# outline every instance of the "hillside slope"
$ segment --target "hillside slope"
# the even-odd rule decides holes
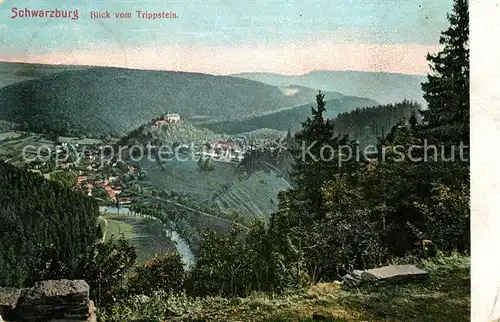
[[[45,132],[53,131],[62,134],[92,134],[113,133],[121,134],[135,128],[166,112],[178,113],[185,118],[195,118],[210,121],[230,120],[259,115],[289,107],[313,102],[317,90],[302,88],[280,88],[253,81],[231,77],[192,73],[142,70],[134,70],[118,68],[99,67],[80,70],[63,71],[14,84],[0,89],[0,119],[26,125],[27,130]],[[330,93],[327,97],[338,97],[339,93]]]
[[[304,122],[311,114],[312,103],[303,105],[260,116],[251,117],[239,120],[234,120],[218,122],[210,124],[203,125],[214,132],[219,133],[234,134],[244,132],[250,132],[262,128],[268,128],[280,131],[296,131],[302,128],[301,122]],[[349,112],[358,108],[375,106],[379,104],[373,100],[364,98],[349,96],[341,96],[340,98],[332,99],[326,101],[326,112],[325,114],[327,118],[333,118],[342,113]]]
[[[89,68],[86,66],[58,65],[38,64],[26,63],[0,62],[0,88],[4,87],[27,80],[30,80],[53,74],[59,72],[70,70],[79,70]]]
[[[424,281],[405,284],[368,285],[349,289],[334,283],[319,283],[307,289],[284,295],[272,295],[257,293],[245,298],[228,299],[216,297],[212,298],[192,299],[185,296],[167,297],[166,293],[156,293],[152,298],[136,297],[110,312],[104,317],[100,317],[105,321],[118,321],[148,319],[152,320],[163,319],[164,311],[173,312],[179,317],[169,316],[169,321],[292,321],[404,321],[420,321],[424,322],[445,321],[470,321],[470,257],[453,255],[451,256],[441,256],[433,260],[424,260],[421,266],[430,272],[430,278]]]
[[[230,213],[235,212],[242,216],[248,221],[255,217],[262,217],[267,219],[272,213],[278,210],[278,193],[282,190],[291,188],[290,184],[283,178],[279,177],[273,172],[258,171],[252,174],[249,178],[242,182],[234,184],[225,192],[217,196],[214,201],[224,213]]]
[[[302,75],[284,75],[268,73],[246,73],[234,74],[233,76],[262,82],[270,85],[277,86],[299,85],[319,90],[340,92],[346,95],[358,96],[371,98],[383,104],[387,104],[401,101],[405,99],[415,101],[425,107],[426,102],[423,99],[420,83],[426,80],[426,75],[412,75],[378,72],[342,71],[328,71],[318,70]]]

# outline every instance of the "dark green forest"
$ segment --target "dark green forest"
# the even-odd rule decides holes
[[[377,138],[383,137],[388,134],[394,125],[400,121],[405,120],[409,122],[410,118],[414,117],[416,122],[420,123],[422,118],[418,112],[422,107],[416,103],[404,100],[400,103],[359,108],[349,112],[341,113],[331,121],[335,128],[335,134],[340,135],[346,135],[359,141],[362,146],[369,144],[377,144]]]
[[[238,133],[254,131],[261,128],[269,128],[281,131],[290,131],[295,132],[300,130],[302,121],[307,118],[311,110],[311,104],[307,104],[298,106],[280,111],[263,115],[246,118],[203,124],[203,127],[207,128],[217,133],[237,134]],[[325,93],[325,98],[330,108],[326,112],[326,118],[333,118],[339,113],[345,113],[364,106],[373,106],[378,104],[374,100],[350,96],[342,96],[331,99],[329,93]]]
[[[79,70],[67,70],[14,84],[0,89],[0,119],[18,124],[21,130],[62,135],[97,137],[104,135],[120,136],[159,116],[163,113],[179,113],[183,118],[201,122],[227,121],[257,116],[284,108],[311,103],[315,90],[302,87],[294,96],[287,96],[280,88],[250,80],[232,77],[182,72],[135,70],[122,68],[98,67]],[[331,97],[338,95],[332,92]],[[358,107],[361,99],[357,99]]]
[[[24,171],[0,161],[0,265],[0,285],[16,286],[28,285],[42,277],[45,262],[47,258],[52,258],[54,265],[53,269],[60,271],[71,271],[76,269],[80,258],[94,242],[98,236],[97,224],[98,208],[95,201],[79,192],[73,191],[56,182],[46,180],[38,174]]]

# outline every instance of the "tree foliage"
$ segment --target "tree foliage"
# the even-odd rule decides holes
[[[45,180],[39,175],[24,171],[0,161],[0,285],[20,286],[28,284],[47,274],[46,261],[48,253],[53,263],[53,267],[59,271],[74,271],[78,266],[80,256],[94,243],[97,235],[97,224],[98,210],[97,203],[88,197],[78,192],[72,191],[55,182]]]
[[[359,108],[350,112],[340,113],[336,118],[331,121],[335,127],[335,134],[345,134],[359,141],[361,147],[377,143],[378,138],[386,136],[391,130],[394,125],[403,119],[408,120],[417,124],[421,123],[421,116],[415,112],[421,108],[418,104],[410,101],[404,100],[399,103]]]
[[[151,259],[134,267],[134,274],[129,278],[128,283],[129,291],[135,294],[141,294],[150,295],[154,292],[160,290],[164,291],[168,294],[174,294],[181,291],[183,289],[185,276],[184,267],[180,253],[167,253],[165,254],[157,254]]]
[[[439,42],[444,48],[436,54],[427,56],[432,73],[428,75],[428,81],[422,84],[425,99],[428,103],[428,108],[423,113],[427,131],[440,140],[456,142],[461,141],[468,142],[469,132],[469,111],[470,107],[469,90],[469,76],[470,72],[469,59],[469,23],[468,0],[455,0],[452,13],[447,16],[450,24],[448,29],[442,32]]]
[[[79,269],[70,278],[84,279],[89,284],[91,291],[91,297],[99,305],[106,305],[115,302],[116,299],[122,295],[125,285],[125,277],[135,263],[137,257],[135,251],[135,247],[129,244],[126,238],[122,235],[118,239],[113,236],[107,241],[94,243],[83,255],[80,261]]]

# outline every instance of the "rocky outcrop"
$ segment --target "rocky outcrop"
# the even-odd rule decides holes
[[[382,267],[363,271],[359,270],[354,270],[352,274],[346,274],[342,279],[342,284],[349,287],[357,286],[365,282],[375,282],[380,283],[389,282],[402,282],[419,280],[427,278],[429,276],[429,272],[420,268],[415,265],[390,265]]]
[[[391,265],[373,269],[367,270],[361,273],[361,277],[363,280],[370,281],[408,281],[413,280],[424,279],[428,277],[429,273],[426,271],[414,265]]]
[[[362,275],[363,271],[358,270],[354,270],[352,274],[346,274],[342,279],[343,284],[350,287],[359,285],[362,281]]]
[[[11,288],[0,288],[0,316],[6,318],[8,314],[14,310],[22,294],[23,289]]]
[[[89,286],[84,280],[49,280],[36,283],[33,287],[25,289],[0,288],[0,315],[7,321],[80,321],[85,321],[92,322],[96,321],[96,310],[94,304],[89,298]]]

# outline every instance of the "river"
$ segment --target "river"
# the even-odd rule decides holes
[[[166,230],[167,234],[171,236],[171,239],[175,246],[178,253],[180,253],[185,266],[189,268],[193,265],[195,261],[195,257],[192,251],[186,241],[180,237],[180,235],[175,231],[170,232]],[[115,207],[104,206],[100,206],[99,209],[101,213],[116,214],[122,214],[131,215],[132,213],[128,207],[120,207],[119,209]],[[149,216],[145,215],[141,215],[141,216],[158,221],[162,224],[160,220],[154,217]]]

